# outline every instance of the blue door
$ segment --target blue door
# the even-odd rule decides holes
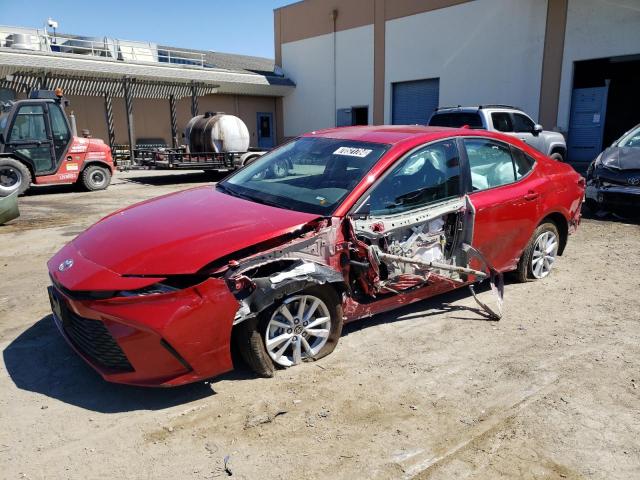
[[[264,149],[269,149],[273,148],[275,143],[274,139],[273,122],[273,114],[269,112],[257,112],[257,125],[258,147]]]
[[[568,137],[568,160],[572,162],[591,162],[602,150],[602,144],[607,103],[608,85],[603,87],[587,88],[577,88],[573,90],[571,108],[571,113]]]
[[[392,124],[401,125],[408,125],[419,124],[426,125],[432,114],[439,104],[439,79],[432,79],[402,82],[392,83]]]

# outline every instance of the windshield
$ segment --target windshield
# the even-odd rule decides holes
[[[629,132],[628,132],[618,141],[617,146],[620,147],[631,147],[640,148],[640,126],[636,127],[638,128],[633,129]]]
[[[268,153],[253,163],[243,168],[229,178],[218,184],[217,188],[225,193],[257,202],[294,210],[323,215],[331,215],[341,202],[360,181],[388,149],[388,145],[339,139],[302,137]]]

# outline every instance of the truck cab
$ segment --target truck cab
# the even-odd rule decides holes
[[[534,122],[529,115],[518,108],[506,105],[482,105],[473,107],[440,107],[434,112],[429,121],[428,125],[458,128],[465,126],[499,132],[514,136],[546,155],[559,161],[565,161],[567,151],[565,139],[561,133],[557,132],[544,130],[542,126]]]
[[[38,184],[71,183],[80,182],[87,190],[97,190],[106,188],[109,184],[114,167],[110,149],[102,140],[75,137],[64,111],[61,92],[34,91],[29,99],[4,104],[0,116],[0,196],[6,196],[16,191],[23,194],[32,183]]]

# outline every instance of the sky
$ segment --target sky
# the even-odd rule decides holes
[[[94,0],[30,0],[26,1],[0,0],[0,25],[42,28],[50,16],[59,23],[58,32],[99,37],[105,36],[119,39],[147,41],[174,47],[190,48],[273,58],[274,54],[273,25],[273,9],[296,2],[292,0],[172,0],[108,0],[99,2]]]

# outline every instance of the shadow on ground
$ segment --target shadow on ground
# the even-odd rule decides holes
[[[3,352],[5,366],[12,380],[18,388],[39,393],[66,403],[97,412],[108,413],[142,410],[158,410],[193,401],[215,393],[209,384],[198,383],[171,389],[157,389],[125,386],[106,382],[69,347],[59,333],[54,323],[51,314],[41,319],[16,338]]]
[[[201,382],[175,388],[163,389],[135,387],[109,383],[105,381],[70,348],[57,330],[51,315],[47,315],[32,325],[7,346],[3,353],[5,366],[10,377],[18,388],[35,392],[89,410],[102,413],[111,413],[142,410],[159,410],[194,401],[215,394],[213,387],[210,383]],[[453,319],[489,321],[485,312],[478,308],[452,305],[456,301],[469,296],[469,289],[463,288],[434,298],[414,303],[390,312],[348,324],[344,329],[344,335],[352,334],[362,329],[386,323],[392,323],[419,317],[428,317],[453,312],[462,314]],[[235,371],[216,378],[216,381],[229,380],[243,380],[257,378],[234,354]],[[478,289],[479,293],[487,292],[488,284]]]
[[[640,225],[640,214],[637,207],[631,207],[617,211],[609,211],[602,209],[594,212],[584,205],[581,212],[584,219],[594,220],[637,225]]]

